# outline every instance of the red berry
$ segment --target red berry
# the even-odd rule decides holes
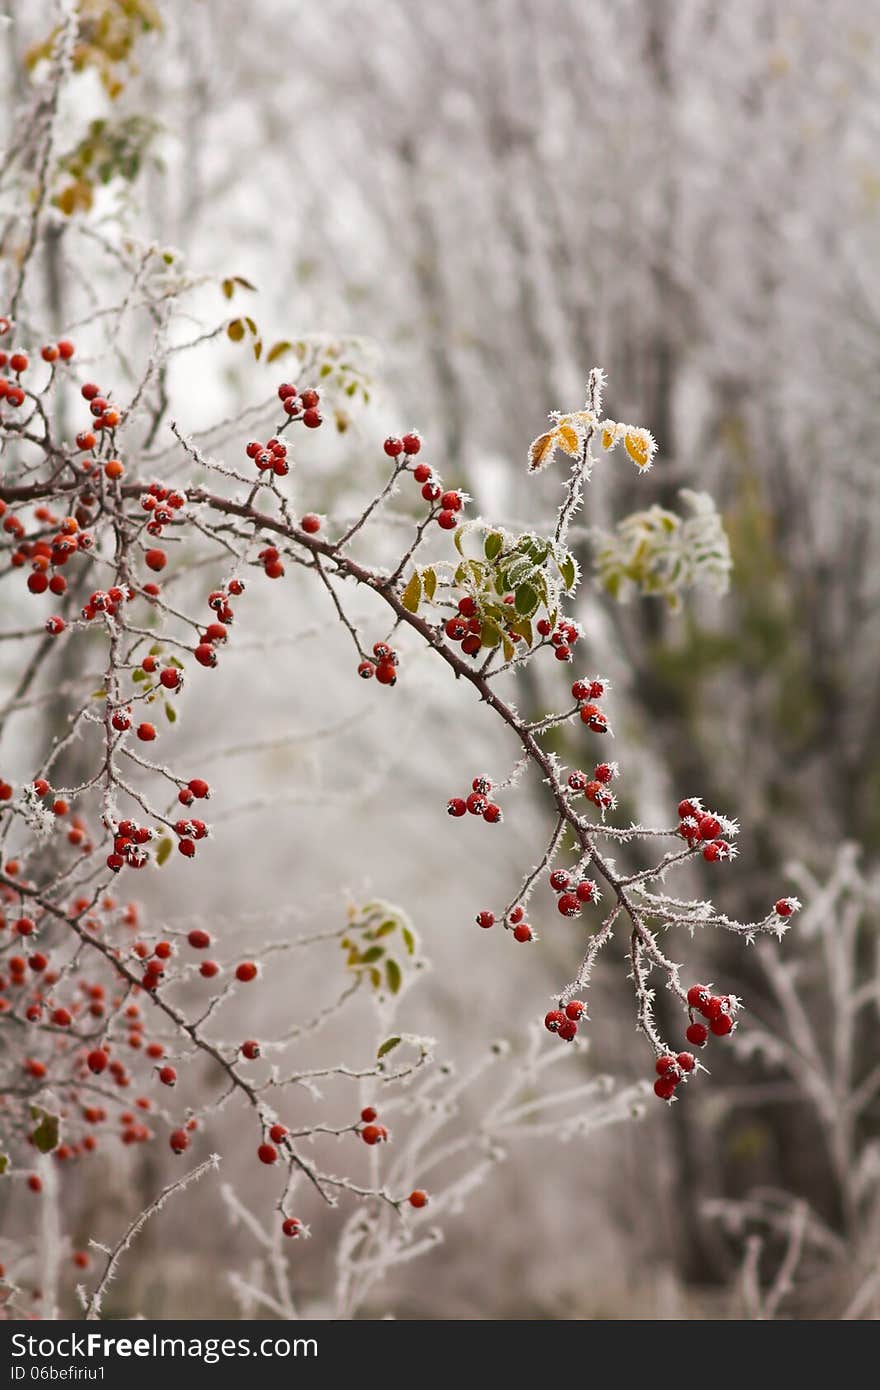
[[[416,1209],[423,1209],[428,1203],[428,1195],[424,1190],[418,1189],[412,1192],[408,1199],[410,1205]]]
[[[319,515],[308,513],[301,518],[301,524],[302,530],[308,534],[315,534],[321,529],[321,521]]]
[[[579,901],[585,903],[592,901],[597,897],[597,886],[595,882],[591,880],[583,880],[577,884],[575,892]]]
[[[284,401],[297,395],[297,388],[293,385],[289,383],[281,383],[277,389],[278,399]]]
[[[201,976],[205,978],[214,978],[219,972],[220,966],[215,962],[210,960],[206,960],[201,963],[199,968]]]
[[[323,422],[323,417],[319,410],[313,408],[309,408],[304,411],[302,419],[305,427],[313,429],[319,427]]]
[[[170,1134],[169,1139],[169,1143],[173,1152],[179,1154],[185,1151],[189,1146],[190,1141],[187,1132],[183,1129],[177,1129]]]
[[[720,821],[714,816],[707,814],[700,816],[698,820],[699,834],[700,839],[707,841],[713,841],[721,834],[722,828]]]
[[[695,984],[688,989],[687,994],[687,1002],[689,1006],[702,1012],[710,997],[710,993],[706,986],[699,984]]]
[[[457,818],[464,816],[467,812],[468,808],[465,800],[459,797],[455,797],[450,799],[447,805],[447,811],[449,815]]]
[[[680,1071],[687,1073],[692,1072],[695,1068],[696,1064],[694,1056],[688,1052],[680,1052],[675,1059]]]
[[[440,500],[441,506],[444,510],[448,510],[454,512],[460,511],[463,505],[461,495],[456,491],[447,491],[442,494]]]
[[[103,1049],[97,1048],[89,1052],[87,1058],[87,1064],[90,1071],[94,1074],[100,1074],[105,1070],[109,1061],[108,1053]]]
[[[249,1060],[255,1060],[259,1058],[261,1054],[260,1045],[256,1040],[247,1040],[241,1044],[240,1049],[242,1056]]]
[[[699,798],[689,798],[679,802],[677,812],[680,819],[697,818],[702,814],[702,808]]]
[[[383,661],[376,666],[375,677],[378,683],[382,685],[392,686],[396,684],[397,678],[397,670],[395,665],[390,662]]]
[[[235,974],[237,979],[241,982],[252,982],[256,977],[258,972],[256,964],[250,961],[246,961],[240,963],[236,968]]]
[[[365,660],[358,665],[357,671],[359,676],[363,679],[369,679],[373,677],[375,673],[375,668],[372,662]]]
[[[372,1123],[367,1123],[360,1132],[360,1136],[365,1143],[371,1146],[379,1142],[383,1139],[383,1127],[377,1125]]]
[[[577,1034],[578,1030],[578,1025],[574,1020],[567,1018],[558,1028],[558,1036],[563,1040],[567,1042],[572,1041]]]
[[[192,929],[188,935],[188,943],[194,949],[206,949],[211,943],[211,938],[208,932],[202,929]]]
[[[695,1046],[703,1047],[706,1043],[708,1035],[708,1030],[704,1024],[695,1022],[689,1025],[686,1031],[686,1037],[688,1042]]]
[[[676,1086],[676,1082],[670,1075],[664,1075],[656,1080],[654,1084],[654,1093],[662,1100],[667,1101],[671,1099],[674,1094]]]
[[[150,723],[144,722],[139,725],[136,731],[137,738],[142,741],[147,742],[155,741],[156,735],[156,728]]]
[[[318,391],[313,388],[307,388],[300,394],[300,399],[305,409],[311,409],[317,406],[320,398]]]
[[[378,1113],[375,1108],[371,1106],[367,1106],[362,1109],[360,1118],[364,1123],[369,1124],[375,1121]]]
[[[491,928],[495,922],[494,914],[490,911],[484,910],[479,913],[476,918],[477,925],[485,929]]]
[[[412,456],[419,453],[421,446],[420,436],[413,432],[408,432],[403,437],[401,442],[405,453],[410,456]]]
[[[521,923],[514,928],[513,935],[515,940],[520,943],[527,943],[533,939],[533,935],[531,927],[525,923]]]
[[[796,910],[796,900],[790,898],[778,899],[774,909],[778,916],[786,918],[792,915]]]
[[[658,1075],[662,1076],[668,1073],[677,1067],[676,1058],[670,1054],[657,1057],[655,1065],[655,1069]]]
[[[384,443],[384,451],[389,457],[396,458],[404,451],[404,446],[403,442],[400,438],[389,436]]]
[[[562,1024],[564,1024],[566,1016],[563,1012],[557,1009],[549,1011],[546,1015],[544,1021],[544,1025],[547,1030],[553,1032],[557,1032]]]
[[[455,512],[451,510],[445,509],[439,512],[437,518],[437,522],[441,529],[450,530],[457,528],[457,521]]]
[[[557,904],[558,910],[562,916],[573,917],[579,914],[581,910],[581,903],[578,897],[574,893],[564,892],[559,898]]]
[[[161,1083],[172,1088],[176,1083],[177,1077],[176,1071],[172,1066],[166,1065],[159,1069],[158,1074]]]
[[[274,1145],[264,1142],[258,1146],[257,1155],[260,1161],[267,1165],[274,1164],[278,1158],[278,1152]]]
[[[565,1012],[568,1019],[575,1021],[579,1020],[586,1011],[586,1006],[582,1001],[574,1000],[569,1002],[566,1006]]]
[[[160,572],[165,568],[167,561],[167,556],[162,550],[155,548],[147,551],[145,555],[145,563],[153,572]]]
[[[550,886],[555,892],[559,893],[563,891],[568,887],[570,880],[570,876],[565,870],[557,869],[552,872],[549,879]]]
[[[480,792],[472,791],[466,799],[466,808],[469,813],[476,816],[482,816],[487,808],[489,803],[484,795]]]
[[[286,1218],[282,1224],[282,1231],[285,1236],[289,1238],[294,1238],[301,1234],[302,1230],[302,1224],[300,1220],[296,1218]]]
[[[489,803],[482,813],[483,818],[487,823],[492,824],[500,823],[503,819],[503,814],[501,809],[496,803]]]
[[[716,1036],[724,1036],[730,1033],[734,1027],[734,1022],[732,1017],[726,1013],[721,1013],[716,1017],[712,1018],[709,1025],[712,1034]]]
[[[514,925],[522,920],[524,915],[524,909],[520,906],[512,908],[508,915],[508,921]]]
[[[271,1126],[269,1133],[270,1139],[276,1144],[281,1143],[288,1134],[287,1127],[280,1123],[276,1123]]]
[[[29,1174],[27,1181],[27,1185],[30,1191],[37,1194],[41,1193],[43,1185],[42,1180],[37,1174]]]
[[[475,616],[478,606],[475,599],[470,596],[466,596],[458,601],[458,611],[463,617],[468,618]]]

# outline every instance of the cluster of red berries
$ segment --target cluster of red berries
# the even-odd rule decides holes
[[[740,1001],[734,996],[714,995],[707,986],[698,984],[690,987],[687,993],[687,1000],[691,1021],[686,1031],[687,1040],[693,1045],[703,1047],[706,1043],[710,1032],[715,1036],[722,1037],[732,1033],[736,1029],[735,1014],[740,1006]],[[693,1012],[701,1014],[707,1021],[708,1025],[693,1021]]]
[[[149,516],[146,526],[147,533],[154,538],[160,537],[165,527],[175,522],[175,515],[186,505],[186,496],[178,490],[168,488],[158,481],[152,481],[141,497],[140,506]],[[167,562],[167,557],[163,551],[157,548],[146,550],[145,561],[148,567],[155,572],[161,572]],[[104,466],[104,473],[112,479],[122,477],[122,464],[117,460],[110,460]]]
[[[116,616],[122,604],[134,598],[134,591],[129,587],[112,586],[108,591],[96,590],[91,595],[81,611],[82,618],[86,621],[92,621],[101,616],[112,618]]]
[[[370,679],[375,677],[380,685],[395,686],[397,679],[399,660],[397,651],[385,642],[376,642],[372,650],[372,659],[366,657],[358,666],[358,675],[363,679]]]
[[[695,1070],[696,1064],[694,1056],[688,1052],[682,1052],[676,1055],[670,1053],[658,1056],[655,1065],[657,1077],[654,1083],[654,1093],[661,1099],[667,1101],[671,1100],[677,1087]]]
[[[681,801],[677,807],[680,823],[678,829],[679,835],[693,848],[702,843],[702,854],[707,863],[733,859],[737,852],[727,839],[721,838],[723,834],[732,835],[736,833],[735,825],[704,808],[699,798],[692,797]]]
[[[437,508],[436,521],[441,530],[454,530],[458,524],[458,516],[467,501],[466,496],[458,490],[445,490],[439,476],[424,462],[413,466],[411,470],[415,482],[421,485],[421,494],[424,500]],[[421,438],[416,432],[409,432],[401,437],[389,436],[384,443],[384,452],[393,459],[403,458],[404,465],[409,466],[411,459],[421,451]]]
[[[107,856],[107,866],[117,873],[124,867],[142,869],[149,861],[149,853],[145,847],[154,837],[154,833],[150,827],[138,825],[130,819],[124,819],[115,826],[113,851]]]
[[[481,817],[488,824],[499,824],[503,819],[503,814],[499,805],[491,800],[492,784],[490,780],[483,776],[473,778],[471,791],[466,798],[454,797],[447,802],[447,813],[456,819],[467,814]]]
[[[293,420],[300,420],[308,428],[317,428],[323,423],[323,418],[318,408],[320,401],[319,392],[313,388],[307,388],[300,393],[295,385],[288,383],[281,383],[278,388],[278,397],[286,414]],[[249,457],[256,458],[250,451],[251,445],[248,449]],[[279,471],[270,464],[274,472]],[[265,447],[271,449],[271,443]]]
[[[364,1143],[371,1147],[379,1143],[388,1141],[390,1137],[389,1131],[384,1125],[377,1123],[378,1117],[378,1112],[374,1106],[366,1106],[360,1114],[361,1126],[357,1128],[357,1132]]]
[[[89,552],[94,546],[94,537],[87,531],[81,530],[79,522],[72,516],[60,521],[44,506],[35,510],[35,519],[44,526],[57,529],[53,535],[30,542],[24,539],[25,529],[18,515],[8,514],[5,502],[0,501],[0,516],[4,517],[3,530],[15,537],[18,543],[10,558],[12,568],[22,568],[29,563],[30,571],[26,582],[30,594],[39,595],[48,592],[59,597],[67,591],[67,580],[60,571],[75,554]]]
[[[582,629],[575,623],[565,619],[559,620],[554,628],[549,619],[543,618],[536,623],[536,628],[541,637],[549,639],[555,650],[556,660],[567,662],[572,660],[572,649],[577,643],[582,635]]]
[[[557,1035],[566,1042],[572,1041],[578,1032],[578,1025],[580,1021],[585,1021],[586,1006],[582,1001],[572,1000],[566,1004],[564,1010],[558,1009],[549,1011],[545,1016],[544,1025],[547,1030]]]
[[[287,446],[277,438],[273,438],[263,444],[257,441],[251,441],[246,446],[246,455],[253,460],[259,472],[270,471],[277,476],[286,476],[290,470],[290,466],[287,460]]]
[[[201,665],[210,669],[217,665],[217,647],[226,642],[228,635],[227,629],[234,621],[234,611],[229,600],[244,593],[246,584],[237,577],[228,581],[227,585],[211,592],[208,596],[208,605],[216,616],[215,620],[206,625],[193,652],[196,661]]]
[[[609,788],[609,784],[620,774],[617,762],[602,762],[597,764],[591,777],[581,770],[572,770],[567,779],[569,789],[575,794],[583,794],[587,800],[591,801],[603,811],[616,807],[616,798]]]
[[[515,940],[522,944],[532,941],[535,937],[532,928],[524,919],[524,909],[520,906],[516,906],[509,911],[506,918],[506,926],[510,929]],[[476,924],[484,929],[488,929],[495,925],[496,918],[490,910],[484,910],[476,915]]]
[[[444,625],[444,633],[452,642],[460,644],[463,652],[471,657],[480,651],[482,644],[481,638],[482,624],[476,600],[470,596],[464,596],[458,601],[457,614],[449,618]]]
[[[96,441],[92,430],[102,431],[115,429],[119,424],[121,418],[119,412],[101,392],[101,386],[88,381],[81,388],[81,394],[84,400],[88,402],[92,420],[91,428],[77,435],[77,446],[85,452],[94,448]]]
[[[6,376],[0,376],[0,400],[5,400],[10,407],[18,408],[25,402],[26,394],[20,383],[21,375],[29,368],[30,360],[25,352],[18,350],[11,353],[0,351],[0,370],[8,368],[17,379],[11,382]],[[57,343],[44,345],[40,354],[43,361],[52,364],[60,360],[66,362],[73,357],[75,350],[74,344],[68,340],[62,340]],[[9,319],[0,317],[0,336],[4,336],[12,328]]]
[[[585,678],[574,682],[571,688],[571,692],[579,707],[579,716],[582,722],[594,732],[603,734],[608,732],[609,726],[606,716],[597,703],[610,689],[608,681],[602,678],[590,679]]]
[[[587,878],[572,877],[566,870],[556,869],[551,872],[549,879],[550,886],[557,895],[557,907],[560,914],[568,918],[579,916],[586,904],[599,902],[601,893],[595,881]]]

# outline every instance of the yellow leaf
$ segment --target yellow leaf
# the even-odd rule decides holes
[[[604,429],[602,436],[602,446],[606,451],[612,448],[615,442],[614,435],[610,429]]]
[[[575,457],[579,455],[580,451],[580,440],[576,430],[570,425],[561,423],[556,432],[559,446],[569,455]]]
[[[653,451],[651,438],[643,431],[635,431],[629,430],[626,435],[624,440],[626,451],[639,468],[645,468],[650,464],[651,456]]]
[[[541,435],[532,442],[528,453],[530,471],[540,471],[550,462],[556,449],[558,441],[557,431],[553,430]]]

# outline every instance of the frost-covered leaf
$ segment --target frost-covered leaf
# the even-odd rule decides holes
[[[377,1059],[381,1059],[402,1043],[402,1036],[392,1036],[383,1042],[377,1051]]]

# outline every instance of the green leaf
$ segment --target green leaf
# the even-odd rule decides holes
[[[395,931],[397,927],[397,922],[392,920],[385,920],[372,934],[375,939],[380,939]]]
[[[165,864],[171,853],[174,845],[169,837],[162,837],[159,841],[156,853],[156,862],[159,867]]]
[[[401,602],[408,611],[413,613],[417,612],[422,596],[422,582],[418,569],[414,571],[401,596]]]
[[[427,568],[422,571],[422,583],[424,593],[429,602],[433,601],[436,592],[437,582],[437,576],[434,568]]]
[[[373,964],[384,956],[385,952],[385,948],[381,946],[376,945],[371,947],[362,955],[360,963],[368,965]]]
[[[376,967],[371,967],[369,973],[372,986],[375,990],[380,989],[382,984],[382,977],[380,972]]]
[[[533,586],[527,582],[517,588],[515,594],[515,609],[521,616],[529,616],[536,610],[538,603],[538,594]]]
[[[502,634],[500,629],[494,622],[488,621],[483,621],[481,628],[481,642],[484,647],[497,647],[502,641]]]
[[[456,548],[460,554],[464,554],[462,547],[462,542],[464,531],[462,527],[458,527],[455,532],[453,537]]]
[[[575,583],[577,570],[574,558],[571,554],[567,554],[562,562],[559,563],[558,567],[567,592],[571,592]]]
[[[0,1153],[0,1177],[8,1170],[10,1164],[10,1160],[7,1154],[3,1153]]]
[[[402,926],[401,930],[404,943],[408,954],[413,955],[415,951],[416,941],[413,933],[407,926]]]
[[[326,362],[322,364],[318,375],[323,379],[328,376],[333,372],[333,366]]]
[[[392,1036],[384,1041],[377,1051],[377,1058],[380,1059],[385,1056],[400,1044],[403,1039],[399,1036]]]
[[[100,689],[93,692],[91,698],[97,700],[103,700],[107,699],[107,691],[103,689]]]
[[[167,658],[169,664],[179,670],[184,670],[185,668],[182,662],[173,655]]]
[[[515,645],[506,638],[503,641],[503,651],[506,662],[512,661],[515,655]]]
[[[389,959],[386,963],[386,973],[389,991],[395,995],[399,992],[402,982],[402,973],[400,967],[395,960]]]
[[[488,561],[493,561],[500,553],[503,548],[503,537],[500,533],[492,532],[486,536],[484,543],[484,552]]]
[[[59,1117],[37,1107],[32,1107],[30,1116],[39,1122],[31,1135],[32,1142],[39,1152],[45,1154],[51,1152],[57,1147],[59,1140]]]
[[[168,722],[172,724],[176,722],[178,718],[177,710],[172,706],[170,702],[166,701],[165,704],[165,712]]]

